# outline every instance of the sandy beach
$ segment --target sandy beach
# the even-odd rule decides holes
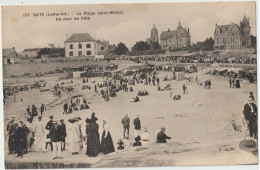
[[[134,92],[118,92],[116,97],[112,98],[107,102],[103,100],[101,96],[96,96],[95,92],[93,91],[94,83],[103,82],[104,78],[90,78],[87,84],[91,86],[92,90],[81,90],[82,80],[78,80],[74,79],[75,92],[71,94],[62,93],[62,97],[56,97],[49,91],[40,93],[38,89],[20,93],[15,97],[19,98],[23,98],[23,102],[12,103],[12,97],[8,98],[11,103],[4,105],[5,115],[5,121],[9,117],[8,113],[21,110],[26,110],[27,105],[44,103],[47,104],[47,110],[43,117],[43,121],[47,123],[49,115],[53,115],[56,120],[63,118],[68,125],[68,119],[77,116],[81,116],[82,132],[85,133],[85,119],[95,112],[98,120],[100,135],[102,132],[102,120],[107,120],[110,124],[110,132],[116,149],[118,139],[122,139],[123,131],[121,120],[124,115],[128,114],[131,121],[130,128],[130,138],[134,136],[133,118],[139,113],[142,127],[147,127],[153,140],[155,140],[157,134],[162,126],[166,127],[166,135],[173,137],[166,145],[160,146],[156,144],[152,144],[141,152],[138,152],[138,156],[144,157],[148,162],[143,164],[139,163],[135,164],[135,166],[154,166],[148,163],[154,159],[151,153],[161,154],[161,163],[155,165],[161,166],[180,165],[205,165],[257,163],[257,157],[250,153],[241,150],[238,145],[245,137],[244,132],[238,132],[234,130],[231,124],[231,120],[235,119],[236,125],[242,125],[243,112],[243,107],[247,100],[250,91],[256,94],[256,84],[242,85],[240,89],[230,89],[228,79],[223,77],[204,74],[199,69],[198,73],[186,74],[185,77],[195,77],[196,75],[201,82],[210,79],[212,83],[211,90],[207,90],[203,87],[187,80],[179,81],[174,80],[168,81],[162,81],[165,76],[171,77],[171,72],[159,72],[160,82],[160,87],[164,87],[168,84],[171,85],[173,97],[176,93],[182,96],[180,101],[174,101],[170,96],[170,91],[158,91],[156,86],[140,84],[133,86]],[[62,161],[90,162],[95,167],[117,167],[124,166],[120,160],[112,158],[118,154],[116,153],[104,156],[102,155],[95,158],[88,158],[85,154],[85,147],[78,156],[70,157],[68,151],[61,152],[64,158]],[[71,114],[63,115],[63,104],[71,96],[77,94],[83,94],[89,103],[90,109],[75,111]],[[7,141],[5,141],[5,156],[6,161],[31,161],[40,160],[39,157],[43,157],[45,161],[51,161],[52,155],[50,150],[46,153],[38,153],[34,152],[26,155],[21,159],[15,159],[15,155],[7,155]],[[135,150],[119,152],[123,160],[132,159],[137,159]],[[148,90],[149,96],[140,96],[140,102],[136,103],[129,102],[135,96],[139,90]],[[188,93],[183,95],[182,90],[183,83],[188,87]],[[197,107],[192,105],[198,99],[202,106]],[[55,83],[69,80],[52,81],[48,85],[51,87]],[[244,160],[245,155],[249,155],[250,161]],[[233,150],[223,151],[227,148],[233,148]],[[128,166],[134,166],[130,163]],[[196,154],[196,158],[192,157]]]

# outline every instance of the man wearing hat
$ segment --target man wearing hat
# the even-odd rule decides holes
[[[61,151],[65,150],[65,138],[67,135],[66,130],[66,126],[64,122],[64,119],[61,119],[60,122],[59,127],[60,125],[61,131]]]
[[[165,129],[167,128],[163,127],[162,126],[161,130],[157,135],[157,143],[167,143],[166,139],[171,139],[171,137],[170,137],[165,134]]]
[[[140,136],[141,128],[141,123],[139,117],[141,116],[138,114],[134,120],[135,133],[135,137]]]
[[[13,153],[15,150],[15,135],[14,137],[15,131],[15,127],[14,125],[15,117],[11,117],[10,120],[7,125],[8,137],[8,142],[9,154]]]
[[[255,98],[254,97],[253,92],[250,92],[250,96],[249,97],[253,99],[254,103],[255,102]]]
[[[49,133],[53,147],[53,151],[54,155],[53,159],[58,159],[56,158],[64,159],[61,156],[61,129],[59,125],[58,127],[58,121],[52,121],[53,125],[50,130],[50,133]]]
[[[257,126],[258,121],[257,123],[257,107],[254,102],[252,98],[250,96],[248,99],[248,103],[244,105],[244,109],[243,111],[244,117],[247,122],[249,130],[250,137],[254,138],[255,139],[259,138],[258,137]]]
[[[53,123],[53,116],[49,116],[49,120],[50,119],[48,123],[46,124],[45,129],[49,131],[49,133],[47,135],[47,139],[50,138],[50,129],[54,126]],[[48,144],[52,145],[51,146],[51,151],[53,151],[53,147],[52,142],[46,142],[45,150],[46,149],[47,149]]]

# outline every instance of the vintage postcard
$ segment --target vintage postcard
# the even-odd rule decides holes
[[[257,59],[256,36],[256,1],[232,2],[188,2],[124,4],[31,5],[2,6],[2,48],[4,127],[4,160],[6,169],[85,168],[146,167],[177,166],[228,165],[258,164]]]

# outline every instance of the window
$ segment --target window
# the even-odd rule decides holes
[[[183,42],[183,38],[179,38],[179,42]]]
[[[219,38],[217,38],[217,44],[219,44]]]
[[[104,47],[101,47],[101,50],[104,50]]]
[[[226,39],[224,37],[223,39],[223,43],[225,44],[226,43]]]
[[[82,56],[82,51],[78,51],[78,56]]]
[[[73,56],[73,52],[71,52],[73,51],[69,52],[69,56]]]
[[[70,44],[69,48],[72,49],[73,49],[73,44]]]
[[[86,55],[91,55],[91,51],[86,51]]]
[[[82,49],[82,44],[78,44],[78,49]]]
[[[91,44],[86,44],[86,48],[91,48]]]

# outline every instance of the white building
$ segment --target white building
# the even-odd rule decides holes
[[[65,48],[65,57],[76,57],[93,56],[100,55],[104,54],[107,49],[107,47],[108,45],[98,40],[96,41],[90,34],[86,33],[74,33],[64,42]]]

